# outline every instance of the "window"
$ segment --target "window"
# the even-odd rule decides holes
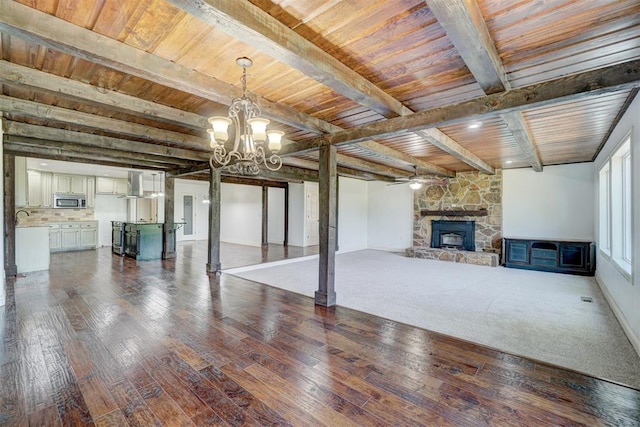
[[[605,191],[602,187],[607,185],[603,181],[608,180],[608,210],[604,219],[605,213],[601,212],[600,217],[600,236],[602,240],[603,233],[608,233],[609,252],[616,265],[626,273],[631,275],[632,267],[632,195],[631,187],[632,183],[631,170],[631,150],[630,137],[627,137],[612,155],[608,163],[600,171],[600,182],[601,210],[603,202],[602,198]],[[608,232],[602,229],[605,220],[608,226]],[[603,252],[607,253],[604,247]]]
[[[611,255],[610,238],[610,206],[611,202],[610,193],[610,173],[609,162],[607,162],[601,169],[599,173],[599,242],[598,242],[600,250],[607,255]]]

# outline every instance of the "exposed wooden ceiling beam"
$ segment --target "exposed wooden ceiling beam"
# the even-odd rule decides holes
[[[113,159],[116,158],[128,158],[133,159],[138,162],[143,162],[156,167],[169,168],[173,168],[190,165],[192,162],[174,159],[169,157],[135,152],[124,150],[107,149],[94,146],[89,146],[72,142],[58,141],[50,139],[42,139],[25,137],[10,135],[6,135],[4,139],[7,142],[61,151],[80,152],[98,159],[103,158]]]
[[[66,130],[6,120],[4,134],[39,139],[47,139],[101,148],[151,154],[160,156],[164,156],[170,159],[196,161],[207,161],[209,157],[207,153],[142,142]]]
[[[98,106],[146,118],[189,127],[200,130],[206,129],[209,125],[206,118],[202,116],[110,90],[100,88],[89,84],[58,76],[31,68],[0,60],[0,83],[5,83],[14,87],[43,89],[49,91],[54,95],[73,100],[80,100],[84,103]]]
[[[132,155],[128,156],[113,156],[114,153],[101,153],[104,155],[98,155],[83,147],[73,147],[69,144],[65,144],[65,148],[50,147],[39,144],[44,141],[30,140],[26,138],[8,136],[3,145],[3,150],[7,153],[28,157],[58,160],[73,162],[87,163],[121,167],[132,168],[152,169],[163,171],[175,167],[161,164],[138,158]]]
[[[74,56],[166,86],[199,96],[228,106],[233,98],[241,95],[240,89],[209,76],[117,41],[11,0],[0,0],[0,31],[44,45]],[[264,116],[298,128],[316,132],[328,132],[333,129],[329,124],[284,105],[275,103],[260,97],[256,97]]]
[[[477,156],[466,149],[437,128],[428,129],[416,131],[415,133],[421,136],[432,144],[451,155],[466,163],[482,172],[489,174],[495,174],[495,169]]]
[[[478,6],[475,0],[426,0],[427,5],[445,31],[449,39],[453,44],[478,83],[486,94],[502,92],[510,89],[506,71]]]
[[[77,126],[93,128],[112,133],[116,133],[133,137],[143,138],[172,145],[181,148],[186,148],[203,151],[209,151],[209,142],[205,139],[194,136],[110,118],[39,103],[0,95],[0,111],[13,115],[18,114],[43,119],[52,120]]]
[[[451,177],[455,176],[455,173],[449,170],[430,163],[396,150],[374,141],[369,140],[358,143],[358,145],[363,148],[390,158],[398,159],[403,161],[418,168],[418,173],[423,173],[432,174]]]
[[[413,171],[410,172],[405,170],[386,165],[363,160],[359,158],[338,153],[336,159],[339,166],[374,173],[381,175],[393,177],[407,177],[412,175]],[[311,154],[316,159],[318,155],[318,151]]]
[[[507,73],[487,27],[483,16],[475,0],[426,0],[427,4],[433,13],[478,83],[486,94],[491,94],[511,90],[512,86],[508,80]],[[524,156],[535,171],[542,171],[542,164],[530,130],[521,112],[513,112],[500,115],[520,147]]]
[[[501,93],[493,94],[452,105],[432,109],[405,116],[393,118],[356,127],[320,137],[312,138],[283,147],[282,154],[293,154],[314,150],[324,145],[338,145],[363,141],[373,138],[391,136],[428,128],[463,122],[471,118],[480,119],[514,111],[521,111],[527,108],[535,108],[586,98],[592,96],[640,87],[640,59],[564,77]]]
[[[540,172],[544,169],[536,148],[533,142],[534,139],[523,115],[521,111],[515,111],[510,113],[500,114],[500,116],[518,144],[525,158],[535,171]]]

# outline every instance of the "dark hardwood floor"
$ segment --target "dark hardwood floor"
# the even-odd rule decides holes
[[[205,276],[206,248],[197,244],[182,244],[177,260],[137,262],[112,255],[108,249],[52,255],[51,270],[7,280],[7,304],[0,312],[0,426],[92,425],[250,425],[337,426],[474,425],[609,425],[613,426],[640,425],[640,391],[542,364],[424,330],[343,308],[327,309],[314,306],[312,299],[223,274],[220,278]]]

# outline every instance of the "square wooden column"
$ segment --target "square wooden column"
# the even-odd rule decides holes
[[[262,238],[262,246],[268,246],[268,198],[269,186],[262,186],[262,230],[261,234]]]
[[[171,259],[176,258],[176,234],[177,228],[175,222],[175,178],[165,176],[164,199],[164,218],[163,241],[163,246],[162,259]]]
[[[4,189],[4,263],[5,277],[12,277],[17,275],[17,268],[15,260],[16,251],[15,232],[16,218],[15,211],[15,155],[4,154],[3,158],[4,162],[4,179],[3,181]]]
[[[335,281],[335,255],[337,244],[336,222],[337,218],[337,149],[333,146],[324,146],[320,149],[319,164],[319,235],[320,240],[319,273],[319,287],[315,294],[315,304],[328,307],[336,304]]]
[[[207,273],[221,275],[220,246],[221,193],[221,174],[219,169],[210,168],[209,209],[209,225],[208,248],[208,262],[206,266]]]

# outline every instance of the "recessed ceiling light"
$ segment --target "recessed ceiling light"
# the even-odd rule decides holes
[[[469,130],[470,129],[476,129],[480,127],[481,127],[482,123],[480,122],[474,122],[468,125]]]
[[[513,161],[512,160],[508,160],[504,163],[509,164],[513,163]]]
[[[44,162],[40,163],[40,166],[47,166],[48,164]]]

